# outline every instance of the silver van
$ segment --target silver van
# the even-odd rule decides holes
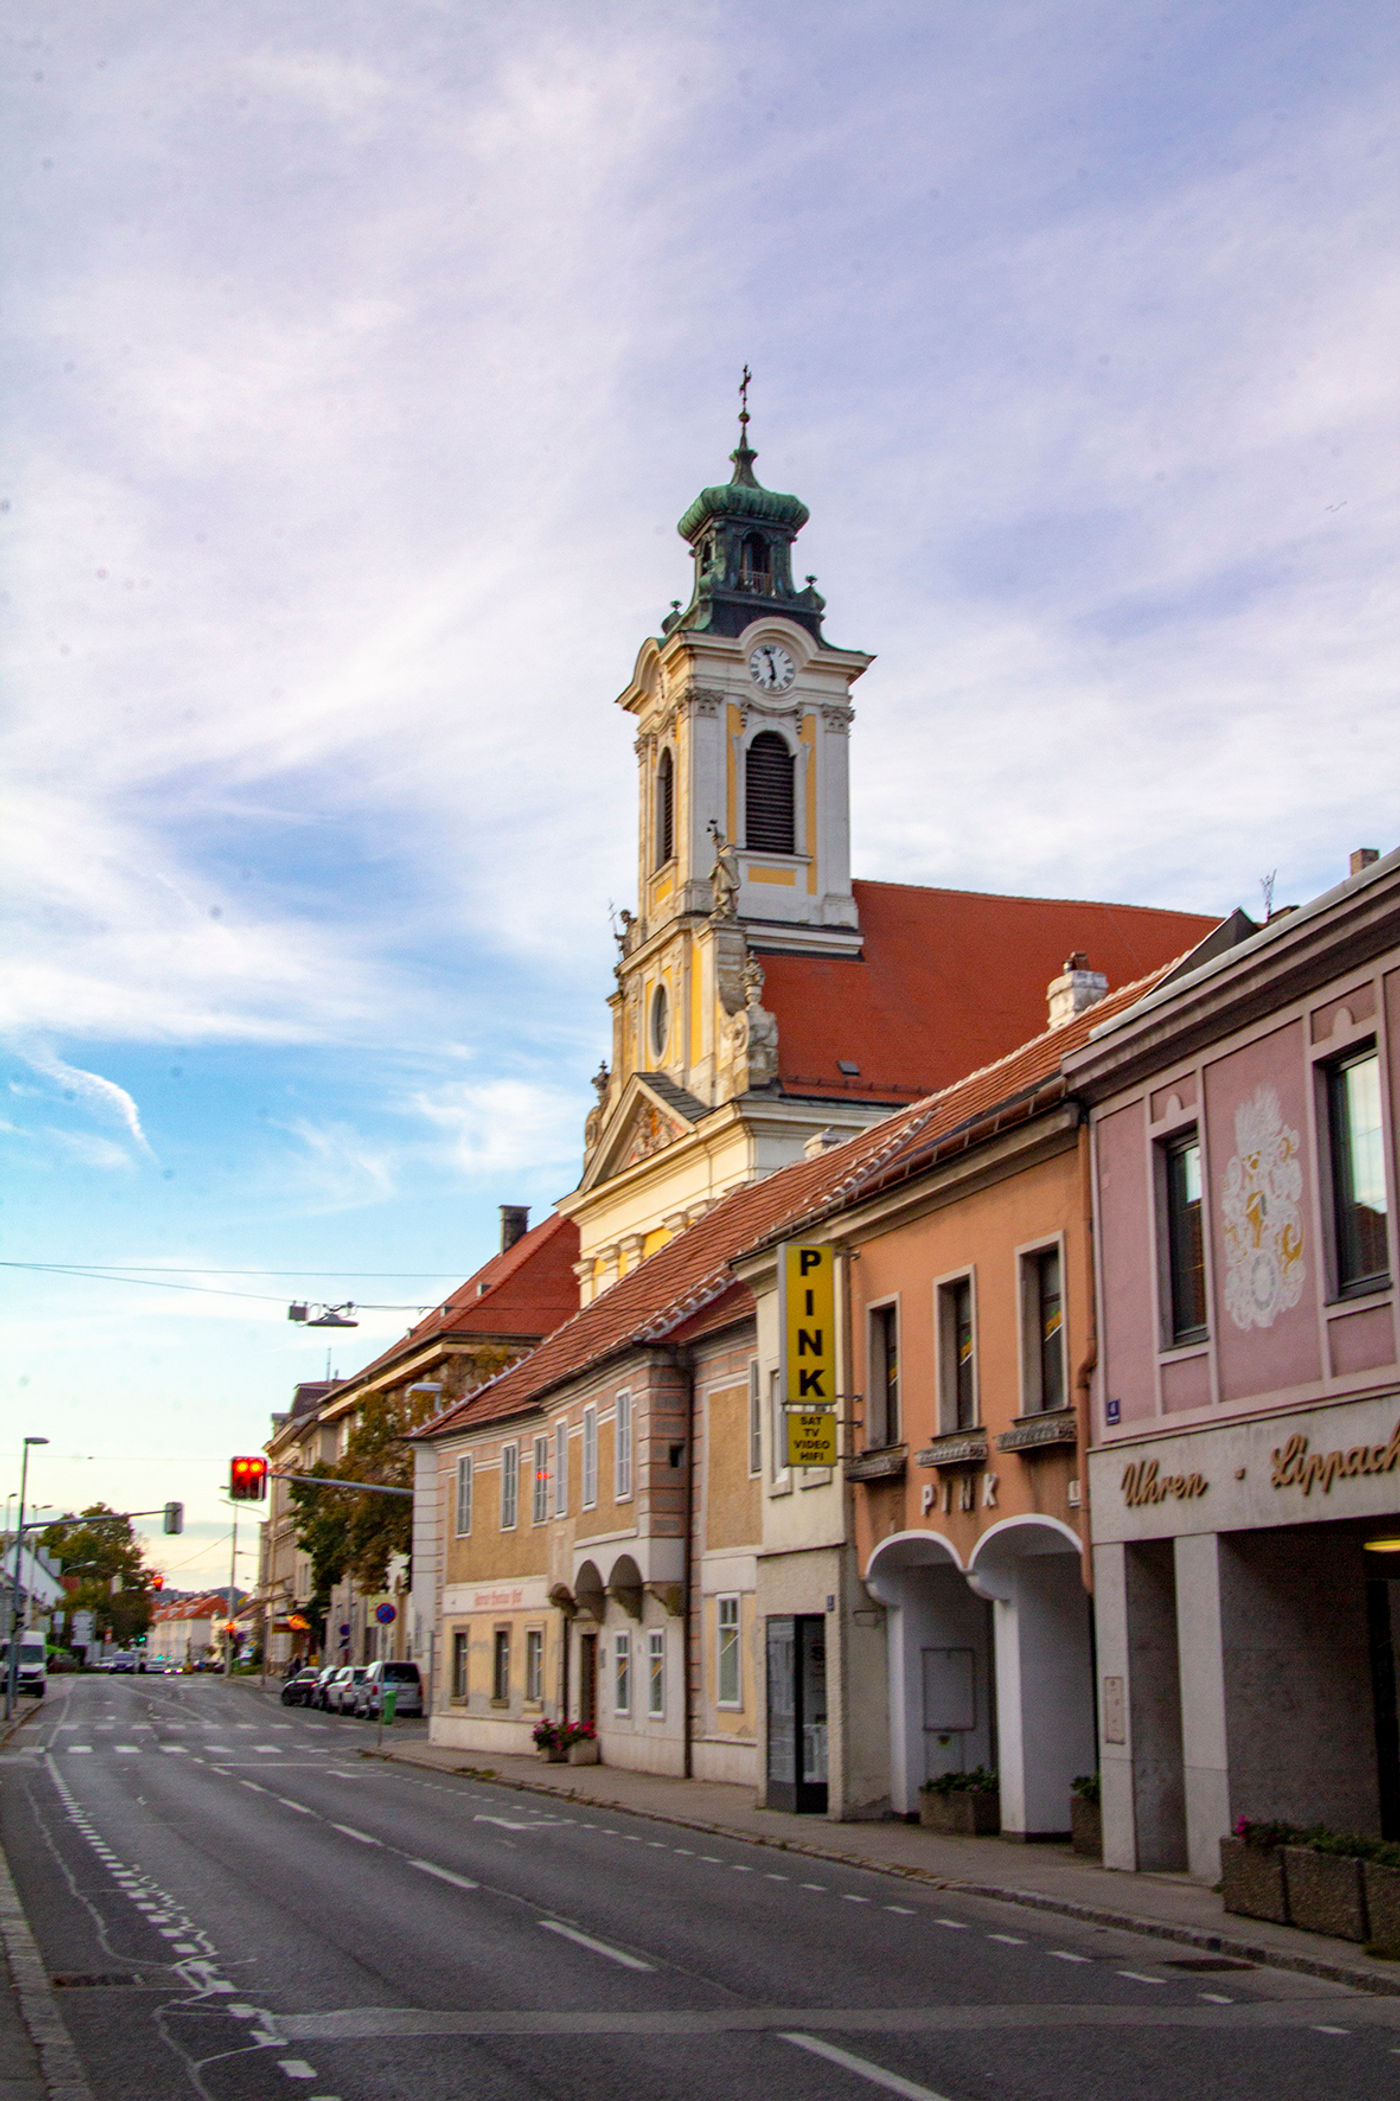
[[[42,1633],[22,1633],[19,1644],[17,1689],[20,1693],[42,1698],[46,1689],[46,1639]],[[10,1643],[4,1640],[0,1645],[0,1685],[7,1681],[10,1663]]]

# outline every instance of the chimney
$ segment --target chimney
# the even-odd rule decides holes
[[[501,1252],[508,1251],[529,1229],[529,1207],[502,1204],[499,1208],[501,1224]]]
[[[840,1132],[829,1126],[807,1139],[802,1153],[805,1159],[819,1158],[827,1151],[844,1142],[849,1133]]]
[[[1351,852],[1349,874],[1354,877],[1373,864],[1380,858],[1378,848],[1364,847]]]
[[[1049,1025],[1052,1029],[1062,1027],[1088,1008],[1102,1000],[1108,989],[1108,979],[1103,973],[1089,970],[1087,953],[1077,950],[1066,959],[1062,975],[1052,981],[1047,988]]]

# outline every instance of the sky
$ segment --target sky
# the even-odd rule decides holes
[[[613,701],[690,569],[674,523],[700,486],[727,477],[740,368],[748,361],[759,478],[809,504],[798,567],[817,571],[832,641],[872,651],[852,739],[854,869],[871,878],[1218,910],[1304,900],[1342,877],[1352,848],[1395,846],[1396,15],[1370,0],[749,0],[404,0],[12,1],[0,25],[4,275],[2,942],[0,1267],[0,1494],[18,1488],[20,1439],[44,1434],[29,1479],[41,1505],[188,1506],[184,1537],[151,1544],[173,1587],[228,1577],[227,1458],[259,1446],[297,1381],[326,1373],[325,1337],[287,1322],[291,1298],[362,1306],[331,1362],[353,1371],[493,1252],[501,1202],[546,1208],[577,1179],[589,1076],[608,1046],[609,908],[635,902],[632,729]]]

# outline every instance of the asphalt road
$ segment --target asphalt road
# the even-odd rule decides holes
[[[1188,1950],[614,1813],[358,1757],[372,1727],[280,1708],[272,1697],[205,1677],[53,1680],[43,1713],[0,1759],[0,1830],[25,1907],[97,2101],[538,2101],[873,2101],[882,2093],[946,2101],[1248,2101],[1393,2098],[1400,2089],[1400,2003],[1271,1970],[1213,1966]]]

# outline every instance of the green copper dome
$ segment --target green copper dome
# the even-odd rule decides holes
[[[742,439],[740,445],[731,456],[736,468],[730,483],[705,488],[684,512],[677,529],[686,542],[693,543],[707,523],[717,519],[775,527],[786,534],[795,535],[808,522],[809,510],[796,496],[763,489],[752,474],[752,462],[757,456]]]

